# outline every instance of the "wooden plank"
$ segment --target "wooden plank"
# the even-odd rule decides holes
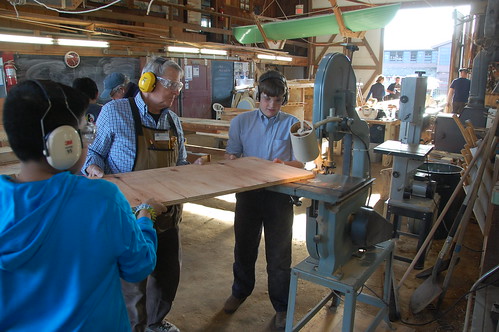
[[[228,131],[230,126],[230,122],[228,121],[208,119],[192,118],[181,117],[180,119],[182,124],[182,127],[185,132],[201,132],[218,133],[222,131]]]
[[[118,185],[133,207],[148,198],[154,197],[166,205],[173,205],[227,194],[252,190],[315,177],[312,172],[253,157],[246,157],[233,160],[225,160],[204,165],[190,165],[162,168],[110,175],[107,175],[103,178]]]
[[[8,164],[13,163],[19,162],[18,158],[9,146],[4,146],[6,147],[0,147],[0,165]]]
[[[225,154],[225,150],[223,149],[202,146],[196,145],[186,144],[186,150],[190,152],[197,153],[202,153],[219,156],[219,157],[223,157]]]

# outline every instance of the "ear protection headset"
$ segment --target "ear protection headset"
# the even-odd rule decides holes
[[[47,134],[45,133],[44,120],[46,116],[53,106],[48,92],[40,81],[33,80],[33,82],[39,86],[48,104],[48,106],[40,121],[43,141],[43,153],[46,158],[49,165],[58,170],[67,170],[77,163],[81,155],[83,144],[79,132],[73,127],[69,125],[63,125],[56,128]],[[79,120],[69,106],[67,100],[66,96],[62,88],[57,85],[62,94],[66,108],[75,118],[79,125]]]
[[[146,72],[141,75],[141,76],[138,82],[138,84],[140,91],[145,92],[152,92],[154,89],[156,85],[157,81],[156,75],[152,72]],[[163,58],[159,57],[154,60],[154,63],[157,63],[161,65],[165,63],[167,60]]]
[[[261,75],[259,79],[259,85],[264,81],[270,79],[276,79],[280,81],[284,85],[285,89],[282,105],[286,104],[289,98],[289,91],[286,78],[279,72],[275,70],[270,70]],[[260,96],[261,90],[262,89],[258,88],[256,98],[259,102]]]

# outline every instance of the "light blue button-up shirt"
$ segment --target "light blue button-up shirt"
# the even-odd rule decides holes
[[[236,155],[238,157],[257,157],[262,159],[271,160],[278,158],[284,161],[296,160],[293,154],[290,137],[290,129],[293,124],[299,121],[295,116],[280,111],[274,117],[268,118],[258,108],[257,110],[245,112],[235,117],[231,122],[229,132],[229,139],[225,153]]]
[[[136,153],[136,142],[135,127],[130,105],[128,99],[118,99],[107,103],[103,107],[96,122],[97,132],[94,142],[89,147],[86,161],[82,169],[83,174],[86,174],[85,170],[90,165],[95,164],[101,168],[105,174],[111,174],[129,172],[133,170]],[[183,165],[188,164],[184,141],[184,136],[180,120],[174,112],[167,109],[163,110],[157,124],[151,115],[147,112],[147,107],[139,92],[135,97],[135,101],[139,110],[141,121],[144,126],[152,128],[169,130],[170,126],[167,117],[168,112],[170,113],[178,133],[179,151],[179,156],[177,161],[177,165]]]

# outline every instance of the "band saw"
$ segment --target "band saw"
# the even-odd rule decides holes
[[[360,119],[355,109],[356,95],[356,80],[349,58],[340,53],[332,53],[325,56],[320,62],[314,86],[313,123],[301,122],[294,125],[291,129],[293,149],[297,159],[304,162],[315,160],[318,173],[316,178],[273,187],[270,190],[311,199],[311,205],[307,208],[306,227],[306,243],[309,256],[292,269],[286,331],[295,331],[301,329],[331,298],[333,307],[338,304],[340,295],[344,296],[343,331],[353,331],[356,300],[380,307],[378,314],[372,322],[370,329],[374,330],[383,318],[389,325],[388,313],[392,281],[391,263],[393,247],[392,236],[392,225],[384,218],[366,204],[374,180],[371,176],[368,150],[369,144],[369,128],[367,123]],[[331,294],[325,298],[293,327],[295,305],[297,294],[297,282],[299,278],[320,284],[332,290]],[[382,298],[358,292],[372,274],[384,261],[386,270]],[[343,145],[343,161],[340,174],[336,174],[337,166],[333,158],[333,142],[341,140]]]

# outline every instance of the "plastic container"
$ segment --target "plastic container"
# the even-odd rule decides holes
[[[429,174],[431,180],[437,181],[436,192],[440,195],[439,214],[440,215],[450,198],[460,180],[463,169],[459,166],[445,163],[428,162],[423,164],[418,167],[418,171]],[[442,222],[435,233],[434,239],[441,239],[446,238],[459,209],[464,200],[464,190],[461,188],[458,194],[452,203],[445,216]]]

